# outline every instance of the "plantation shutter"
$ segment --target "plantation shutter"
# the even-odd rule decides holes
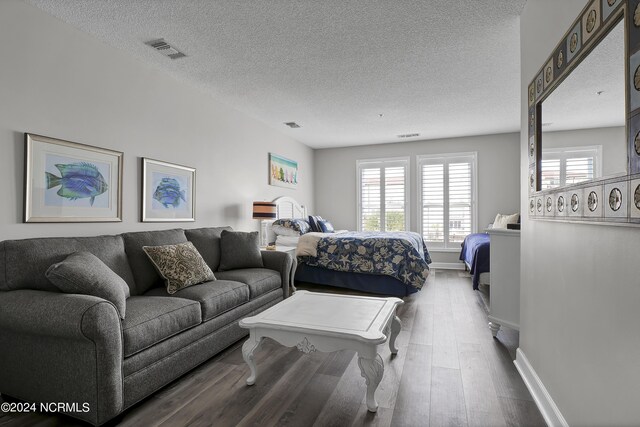
[[[575,157],[566,159],[566,184],[572,184],[594,179],[594,157]]]
[[[542,180],[541,179],[542,190],[556,187],[560,185],[561,179],[561,163],[560,159],[548,159],[546,160],[542,160],[541,165],[541,174]]]
[[[431,247],[458,249],[465,236],[475,231],[475,153],[467,155],[419,156],[418,160],[420,208],[419,212],[420,216],[419,223],[424,240],[430,243]]]
[[[386,167],[384,170],[385,194],[385,202],[384,206],[385,218],[385,231],[405,231],[405,167],[399,166],[397,167]]]
[[[422,208],[421,206],[423,236],[426,241],[440,243],[444,244],[444,164],[423,164],[421,176],[422,196]]]
[[[543,153],[543,158],[541,162],[542,184],[541,190],[553,188],[564,185],[577,183],[593,179],[597,176],[597,164],[599,163],[600,151],[600,147],[594,146],[595,147],[569,148],[552,148],[546,149]]]
[[[380,230],[381,219],[380,215],[381,209],[381,168],[367,168],[361,170],[361,222],[360,226],[362,231],[373,231]]]
[[[376,161],[359,161],[357,165],[359,178],[359,231],[403,231],[407,229],[408,221],[407,201],[408,183],[408,159],[392,159]]]
[[[470,161],[456,161],[449,164],[449,242],[462,242],[466,236],[471,233],[472,223],[472,166]]]

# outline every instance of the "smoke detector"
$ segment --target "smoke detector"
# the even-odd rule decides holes
[[[421,136],[420,135],[419,133],[411,133],[409,134],[405,134],[397,135],[398,138],[409,138]]]
[[[155,49],[162,54],[172,59],[176,59],[186,57],[186,54],[182,53],[176,48],[170,45],[163,39],[158,39],[145,43]]]

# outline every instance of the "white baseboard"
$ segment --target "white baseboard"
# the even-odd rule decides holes
[[[548,426],[553,427],[570,427],[564,418],[542,382],[523,352],[519,347],[516,352],[516,359],[514,363],[523,380]]]
[[[437,269],[458,270],[464,270],[465,268],[464,264],[462,263],[456,263],[436,262],[432,262],[429,266],[430,268]]]

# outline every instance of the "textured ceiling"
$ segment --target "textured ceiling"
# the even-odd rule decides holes
[[[397,134],[420,133],[416,140],[518,131],[520,127],[520,82],[519,17],[526,0],[353,0],[273,0],[269,1],[155,0],[26,0],[43,10],[76,27],[165,71],[180,80],[190,82],[225,103],[314,148],[400,141]],[[143,43],[162,37],[187,54],[187,58],[171,61]],[[290,130],[282,123],[296,121],[302,128]]]

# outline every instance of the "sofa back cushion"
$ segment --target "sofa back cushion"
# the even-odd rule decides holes
[[[134,277],[125,253],[125,249],[122,236],[99,236],[95,237],[63,238],[39,238],[20,240],[8,240],[0,243],[0,290],[6,290],[31,289],[58,292],[59,290],[46,278],[45,273],[51,265],[61,262],[72,253],[82,251],[90,252],[98,258],[126,282],[132,292],[135,286]]]
[[[142,246],[154,246],[171,245],[188,242],[183,229],[123,233],[125,251],[135,280],[135,289],[132,289],[131,295],[141,295],[153,287],[159,286],[163,286],[164,282],[160,276],[144,251]]]
[[[227,226],[223,227],[213,227],[207,228],[189,229],[184,231],[187,239],[192,242],[213,272],[217,271],[220,265],[221,253],[220,239],[222,231],[225,230],[231,231],[232,227]]]

